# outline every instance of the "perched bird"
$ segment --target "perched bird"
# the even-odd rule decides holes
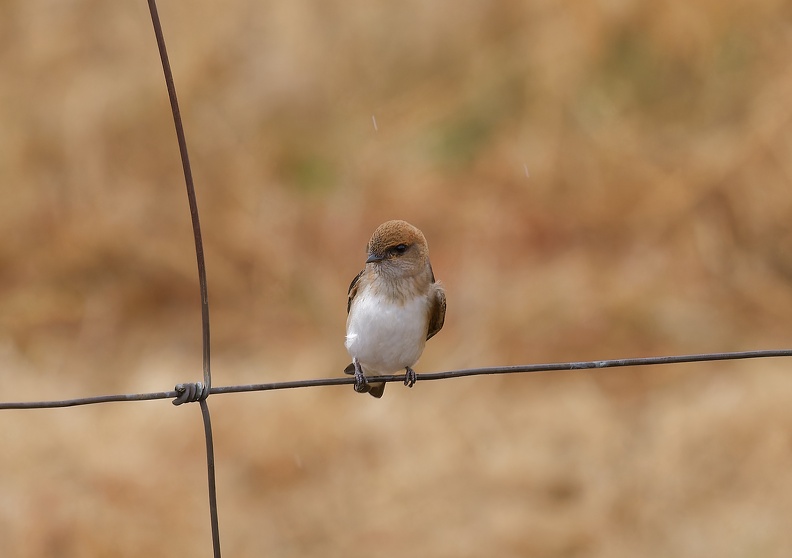
[[[346,336],[345,346],[353,361],[344,371],[355,376],[355,391],[369,394],[377,398],[383,395],[385,382],[369,382],[365,376],[389,375],[404,369],[406,373],[404,383],[410,387],[416,382],[416,375],[412,368],[422,354],[426,341],[432,337],[443,327],[446,309],[446,300],[443,288],[435,279],[428,255],[428,246],[422,231],[401,219],[382,223],[374,232],[368,243],[365,267],[352,281],[348,293]]]

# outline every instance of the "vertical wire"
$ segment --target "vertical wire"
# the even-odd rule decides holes
[[[210,515],[214,558],[221,558],[219,535],[219,525],[217,508],[214,453],[210,415],[206,399],[211,388],[209,315],[208,300],[208,293],[204,255],[197,203],[184,130],[180,113],[172,72],[170,66],[161,25],[155,0],[147,0],[163,69],[174,121],[185,180],[195,243],[198,270],[202,317],[203,371],[204,382],[200,402],[205,434]]]
[[[220,558],[221,554],[219,534],[219,527],[217,505],[215,474],[214,449],[211,422],[208,405],[205,399],[199,401],[203,419],[206,443],[207,461],[209,501],[214,558]]]
[[[177,98],[174,81],[168,57],[161,25],[155,0],[148,0],[153,25],[164,74],[175,126],[186,186],[195,243],[199,280],[202,316],[203,366],[204,386],[207,393],[211,386],[210,355],[210,341],[208,293],[203,245],[195,191],[187,147],[185,134]]]

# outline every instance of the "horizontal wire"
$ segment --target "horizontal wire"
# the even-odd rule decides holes
[[[629,367],[731,360],[784,357],[792,357],[792,348],[779,350],[762,350],[652,357],[523,365],[463,369],[440,372],[418,374],[418,381],[439,380],[460,377],[484,375],[605,369],[606,368]],[[97,396],[55,401],[7,402],[0,402],[0,410],[21,409],[59,408],[113,402],[154,400],[177,398],[182,392],[174,390],[161,392]],[[350,376],[241,385],[211,387],[210,394],[237,393],[354,384],[354,378]],[[404,380],[404,374],[377,376],[376,382],[392,382]]]
[[[165,399],[174,398],[180,394],[175,391],[145,393],[93,396],[63,400],[20,402],[0,402],[0,410],[7,409],[32,409],[69,407],[102,403],[130,401],[139,401]]]

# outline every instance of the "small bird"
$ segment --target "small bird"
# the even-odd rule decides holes
[[[404,384],[412,388],[417,378],[412,368],[422,354],[426,341],[435,335],[443,327],[446,309],[446,299],[443,287],[435,279],[428,255],[428,246],[422,231],[403,220],[391,220],[380,225],[374,232],[367,245],[367,257],[364,268],[351,282],[348,293],[346,336],[345,345],[353,361],[344,372],[355,376],[355,391],[369,394],[377,398],[383,397],[385,382],[369,383],[366,376],[389,375],[405,369]]]

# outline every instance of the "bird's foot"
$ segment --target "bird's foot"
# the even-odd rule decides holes
[[[406,372],[404,381],[404,385],[411,388],[413,387],[417,380],[417,375],[415,371],[409,367],[405,367]]]
[[[354,371],[354,390],[359,393],[366,393],[370,391],[370,386],[368,382],[365,377],[359,362],[357,359],[353,359]]]

